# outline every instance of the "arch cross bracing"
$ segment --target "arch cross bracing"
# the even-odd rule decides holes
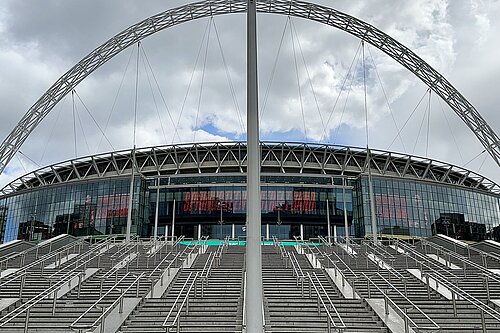
[[[0,146],[0,174],[30,134],[59,101],[79,84],[86,77],[121,51],[150,35],[170,27],[193,20],[217,15],[246,12],[246,0],[215,0],[192,3],[159,13],[131,26],[110,39],[90,53],[58,79],[36,102],[26,113]],[[306,19],[329,25],[349,33],[380,49],[409,70],[441,97],[473,132],[496,163],[500,166],[500,139],[470,102],[444,77],[407,47],[373,26],[354,17],[330,8],[307,2],[292,0],[259,0],[257,4],[257,10],[262,13],[282,14]]]

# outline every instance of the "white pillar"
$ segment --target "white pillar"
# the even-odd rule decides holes
[[[246,261],[247,276],[245,306],[246,314],[247,333],[263,333],[263,299],[261,249],[261,204],[260,181],[260,168],[261,164],[259,134],[258,105],[257,55],[256,10],[256,0],[248,0],[247,5],[247,230]]]
[[[337,227],[335,224],[333,227],[333,237],[335,244],[337,241]]]
[[[367,153],[369,157],[368,160],[368,179],[369,193],[370,205],[371,217],[371,221],[373,240],[376,243],[378,243],[378,238],[377,221],[376,214],[375,201],[373,187],[371,172],[370,161],[371,158],[369,149],[367,147]]]
[[[304,238],[304,231],[303,224],[300,224],[300,238],[303,242]]]
[[[266,224],[266,240],[269,240],[270,238],[270,229],[269,224]]]
[[[131,176],[129,192],[128,211],[127,215],[126,236],[126,241],[129,242],[130,240],[131,234],[132,216],[133,194],[134,187],[135,165],[135,145],[134,145],[132,153],[132,157]]]
[[[174,241],[175,231],[175,217],[176,213],[175,208],[176,201],[174,197],[172,211],[172,228],[171,232],[172,240],[172,245]]]
[[[348,221],[346,205],[345,190],[346,185],[345,178],[343,178],[343,204],[344,220],[345,232],[345,236],[346,244],[350,243],[349,242],[349,236],[350,238],[349,232]]]
[[[233,222],[231,232],[231,238],[234,239],[235,239],[235,225]]]
[[[155,243],[158,237],[158,227],[159,209],[159,196],[160,192],[159,191],[160,180],[158,177],[157,182],[156,200],[155,215],[154,234]]]
[[[326,206],[327,224],[327,238],[330,243],[331,240],[331,227],[330,220],[329,205],[329,201],[330,200],[326,199]]]

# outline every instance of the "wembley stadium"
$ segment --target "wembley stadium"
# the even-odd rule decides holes
[[[33,332],[152,333],[159,332],[332,333],[500,332],[500,185],[467,168],[412,154],[370,148],[364,57],[365,42],[385,53],[417,77],[427,88],[424,97],[428,96],[427,123],[430,128],[431,91],[441,98],[477,138],[484,151],[500,167],[500,139],[470,102],[449,81],[407,47],[370,24],[332,8],[295,0],[211,0],[182,5],[159,13],[133,25],[103,43],[65,73],[37,100],[0,145],[0,175],[44,117],[69,93],[73,98],[74,153],[78,157],[74,88],[90,74],[126,48],[137,45],[133,148],[73,158],[30,171],[0,189],[0,331],[6,333]],[[140,41],[158,31],[204,17],[212,24],[214,15],[245,13],[247,22],[246,141],[190,143],[136,147]],[[317,22],[342,30],[361,40],[362,62],[366,148],[321,143],[261,141],[259,127],[257,45],[257,13],[285,15],[293,38],[291,16]]]
[[[135,165],[132,217],[132,230],[138,237],[152,237],[156,221],[159,236],[181,236],[200,238],[203,234],[217,239],[245,237],[247,144],[240,142],[162,146],[137,149],[134,162],[132,151],[119,151],[69,160],[34,171],[17,179],[3,188],[0,200],[3,242],[17,239],[41,240],[64,234],[77,236],[126,234],[131,167]],[[378,233],[382,236],[425,237],[440,233],[463,239],[480,241],[494,236],[494,231],[500,222],[500,188],[497,184],[469,170],[430,159],[382,151],[348,147],[301,143],[261,142],[261,176],[262,237],[270,240],[274,235],[280,239],[306,238],[321,236],[344,236],[346,222],[351,236],[361,238],[372,235],[368,180],[368,165],[371,171]]]

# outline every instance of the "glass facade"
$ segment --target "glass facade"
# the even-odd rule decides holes
[[[158,201],[159,205],[158,216],[159,234],[163,235],[166,231],[166,226],[171,224],[175,214],[176,234],[183,234],[190,237],[196,236],[197,228],[202,226],[202,234],[232,236],[232,224],[240,225],[234,232],[235,238],[245,225],[246,211],[246,185],[221,185],[215,186],[202,185],[187,187],[178,187],[172,188],[168,185],[160,189]],[[327,202],[329,206],[328,210],[331,225],[344,226],[343,199],[343,192],[341,188],[332,186],[313,187],[300,184],[277,184],[273,183],[261,186],[262,223],[270,225],[269,234],[288,239],[295,235],[300,235],[299,226],[304,225],[308,234],[314,234],[313,228],[324,228],[326,235],[327,215]],[[153,234],[153,229],[155,219],[157,194],[154,190],[150,192],[149,225],[151,229],[147,234]],[[346,208],[349,224],[352,220],[352,188],[346,188]],[[265,229],[262,236],[267,235]],[[150,182],[151,187],[156,183]]]
[[[129,202],[130,179],[122,178],[112,178],[104,180],[80,182],[82,183],[55,186],[9,196],[0,199],[0,218],[3,217],[3,242],[16,239],[37,240],[49,238],[64,233],[69,233],[77,236],[103,234],[125,234]],[[140,216],[144,216],[145,202],[145,182],[136,177],[132,208],[133,233],[142,228]]]
[[[69,183],[65,185],[47,186],[34,190],[11,194],[0,198],[0,239],[4,242],[16,239],[40,240],[64,233],[76,235],[125,234],[129,202],[130,177],[111,177],[101,179]],[[156,188],[157,180],[135,177],[132,207],[132,232],[144,237],[153,235],[158,190],[158,213],[159,235],[164,235],[171,226],[175,214],[175,234],[196,237],[199,233],[215,238],[231,235],[245,237],[246,188],[244,175],[217,174],[213,175],[192,175],[164,177],[159,179],[160,189]],[[371,212],[367,177],[363,175],[349,180],[343,190],[341,178],[321,175],[271,175],[263,174],[261,191],[262,219],[262,235],[275,235],[282,239],[290,239],[301,234],[306,238],[327,235],[327,210],[331,225],[336,227],[337,235],[344,236],[344,200],[351,236],[360,237],[371,234]],[[408,179],[381,177],[373,177],[375,211],[379,234],[424,237],[429,236],[437,230],[448,230],[446,222],[450,219],[460,220],[467,225],[484,225],[486,237],[494,232],[500,221],[500,196],[494,194],[462,187]]]
[[[447,216],[461,216],[464,222],[470,225],[480,224],[485,226],[486,233],[485,238],[492,234],[494,229],[500,225],[500,200],[499,196],[455,186],[406,179],[373,177],[373,187],[375,202],[378,234],[403,235],[425,237],[431,236],[436,230],[435,223]],[[360,235],[371,234],[371,215],[369,195],[368,177],[362,176],[356,187],[355,210],[355,223]]]

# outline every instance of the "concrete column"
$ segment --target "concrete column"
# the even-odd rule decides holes
[[[133,194],[134,187],[135,165],[135,149],[136,149],[135,145],[134,145],[132,153],[132,157],[131,176],[129,192],[128,211],[127,215],[126,234],[126,241],[129,242],[130,240],[131,234],[132,216]]]
[[[198,234],[197,238],[198,240],[201,239],[201,224],[198,224]]]
[[[256,14],[256,0],[248,0],[247,5],[247,232],[246,259],[247,278],[245,303],[246,315],[247,333],[258,333],[263,332],[263,299],[261,249],[261,208],[260,175],[261,158],[260,153],[258,109],[257,51]]]
[[[303,224],[300,224],[300,238],[303,242],[304,238],[304,231]]]
[[[174,242],[175,230],[175,217],[176,213],[175,209],[176,203],[175,197],[173,201],[172,214],[172,231],[171,229],[172,242]]]
[[[160,180],[158,177],[157,182],[156,200],[155,215],[154,234],[154,238],[156,242],[158,235],[158,227],[159,209],[159,196],[160,192],[159,190]]]
[[[266,224],[266,240],[269,240],[270,239],[270,235],[269,224]]]
[[[348,221],[346,205],[346,200],[345,196],[346,196],[345,190],[346,184],[345,178],[343,178],[343,206],[344,218],[345,236],[346,244],[350,243],[349,242],[349,236],[350,238],[349,232]]]
[[[329,201],[327,198],[326,202],[326,206],[327,224],[327,237],[328,241],[330,241],[331,235],[331,227],[330,220],[329,205]]]

